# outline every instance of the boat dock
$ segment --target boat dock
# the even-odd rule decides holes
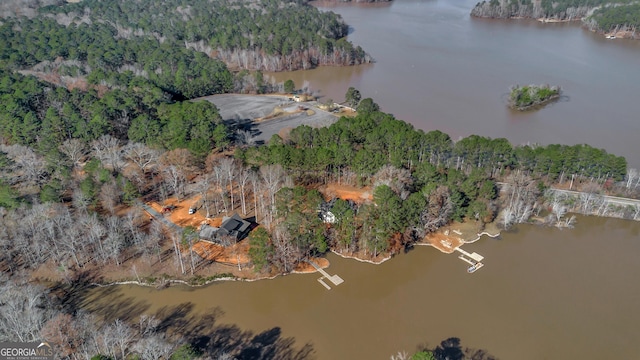
[[[467,270],[469,273],[473,273],[485,265],[481,262],[484,258],[483,256],[474,252],[470,253],[458,247],[454,249],[462,254],[457,257],[470,265]]]
[[[307,260],[307,262],[313,266],[318,272],[323,275],[323,276],[318,279],[318,282],[324,286],[328,291],[332,288],[322,280],[326,280],[325,279],[330,281],[335,286],[339,285],[345,281],[337,275],[331,275],[329,274],[312,261]]]

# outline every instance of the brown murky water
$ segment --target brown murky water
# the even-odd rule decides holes
[[[502,240],[484,238],[463,248],[484,255],[486,265],[474,274],[467,274],[466,265],[454,255],[444,255],[430,247],[420,247],[380,265],[371,265],[330,255],[329,273],[341,276],[346,282],[328,291],[317,282],[318,274],[293,275],[250,283],[226,282],[197,289],[175,286],[161,291],[133,286],[122,286],[94,290],[86,307],[113,316],[131,316],[142,313],[187,314],[174,316],[173,324],[179,324],[182,317],[194,316],[187,323],[196,321],[216,307],[224,313],[216,318],[216,324],[235,324],[239,330],[259,333],[279,327],[283,338],[294,337],[296,349],[310,342],[318,359],[387,359],[399,350],[413,351],[421,343],[435,344],[447,337],[456,336],[467,346],[485,349],[501,359],[640,359],[638,336],[640,293],[640,261],[640,224],[636,222],[580,216],[576,229],[562,230],[524,225],[502,235]]]
[[[477,0],[442,1],[396,0],[389,4],[373,6],[348,6],[320,7],[339,13],[353,29],[349,40],[365,49],[377,60],[376,64],[346,68],[325,67],[309,71],[273,74],[278,81],[292,79],[298,87],[306,86],[329,98],[342,101],[349,85],[360,89],[364,97],[372,97],[386,111],[425,130],[439,129],[448,133],[455,139],[472,134],[507,138],[514,143],[573,144],[586,143],[626,157],[633,167],[640,167],[640,102],[637,95],[640,82],[640,41],[607,39],[583,29],[577,24],[541,24],[535,21],[500,21],[469,18],[469,12]],[[512,84],[556,84],[564,88],[565,98],[537,112],[520,113],[507,110],[506,97]]]

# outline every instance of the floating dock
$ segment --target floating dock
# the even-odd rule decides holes
[[[322,280],[328,280],[335,286],[342,284],[345,281],[337,275],[331,275],[329,274],[312,261],[306,261],[310,264],[319,272],[323,275],[323,276],[318,279],[318,282],[324,286],[328,291],[332,288],[327,284]]]
[[[461,253],[458,258],[471,265],[467,268],[468,273],[473,273],[485,265],[481,262],[484,258],[483,256],[474,252],[473,253],[469,253],[459,247],[455,249],[455,250]]]

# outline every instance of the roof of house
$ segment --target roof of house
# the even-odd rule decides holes
[[[220,230],[225,232],[229,235],[236,236],[244,234],[248,230],[251,225],[251,223],[242,219],[236,212],[230,217],[225,217],[221,225]]]
[[[208,239],[210,240],[214,238],[219,228],[215,227],[205,224],[203,224],[200,229],[199,236],[202,239]]]
[[[221,225],[219,228],[210,226],[205,224],[200,228],[199,236],[201,239],[214,240],[218,239],[222,236],[232,236],[239,240],[243,238],[250,229],[251,225],[251,222],[244,220],[235,212],[231,217],[224,217]]]

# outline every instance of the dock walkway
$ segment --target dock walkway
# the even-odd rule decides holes
[[[483,256],[474,252],[470,253],[460,248],[462,247],[458,247],[454,249],[462,254],[457,257],[471,266],[466,270],[471,274],[485,265],[481,262],[484,258]]]
[[[323,275],[323,276],[318,279],[318,282],[322,284],[328,291],[332,288],[322,280],[326,279],[329,280],[335,286],[342,284],[345,281],[337,275],[331,275],[329,274],[312,261],[308,260],[305,262],[307,262],[313,266],[318,272]]]

